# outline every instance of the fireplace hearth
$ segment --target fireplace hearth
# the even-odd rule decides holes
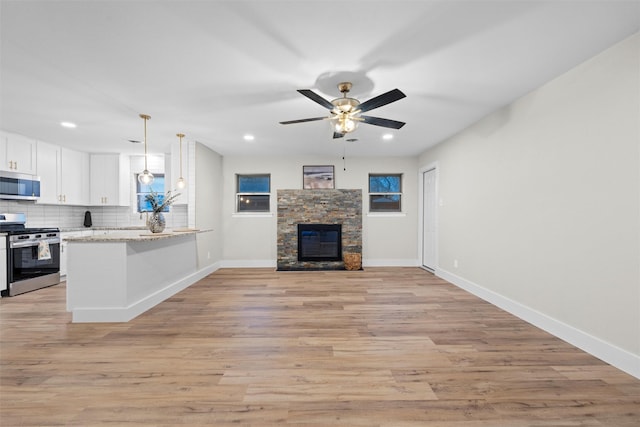
[[[298,224],[298,261],[342,261],[342,247],[341,224]]]

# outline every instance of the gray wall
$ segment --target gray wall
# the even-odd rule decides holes
[[[195,185],[189,187],[195,190],[194,196],[190,202],[190,210],[194,204],[195,216],[195,227],[202,230],[211,230],[197,235],[198,256],[198,268],[203,268],[218,263],[222,260],[222,249],[223,237],[221,221],[221,204],[223,183],[222,170],[222,156],[201,144],[195,143]]]
[[[640,35],[636,34],[421,155],[419,162],[421,167],[431,164],[438,165],[438,273],[538,320],[603,358],[640,376]]]

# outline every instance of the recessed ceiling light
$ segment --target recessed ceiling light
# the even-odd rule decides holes
[[[255,139],[254,135],[249,134],[245,134],[243,137],[245,141],[253,141]]]
[[[384,139],[382,140],[392,140],[394,138],[393,134],[384,134],[382,138]]]
[[[75,128],[78,126],[74,123],[70,122],[61,122],[60,125],[66,128]]]

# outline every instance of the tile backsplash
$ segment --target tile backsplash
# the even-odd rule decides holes
[[[90,210],[92,218],[93,227],[119,227],[144,226],[146,221],[146,214],[133,213],[130,207],[102,206],[76,206],[54,205],[41,205],[34,202],[28,201],[0,200],[0,213],[25,213],[27,221],[26,227],[57,227],[62,229],[83,227],[85,212]],[[187,205],[175,205],[170,207],[170,212],[165,213],[167,228],[187,227]]]

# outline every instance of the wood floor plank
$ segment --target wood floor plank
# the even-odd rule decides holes
[[[70,314],[65,311],[65,284],[0,300],[0,426],[196,425],[237,426],[347,426],[394,427],[437,426],[449,427],[640,426],[640,381],[419,268],[369,268],[359,271],[277,272],[270,269],[221,269],[128,323],[108,324],[72,324]]]

